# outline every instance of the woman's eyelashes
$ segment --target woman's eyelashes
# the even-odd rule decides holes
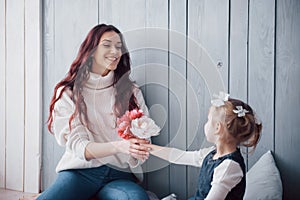
[[[113,46],[110,44],[104,44],[102,45],[106,48],[110,48]],[[117,45],[114,47],[118,50],[121,50],[122,48],[122,46],[121,45]]]

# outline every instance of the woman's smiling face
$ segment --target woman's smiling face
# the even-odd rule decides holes
[[[93,55],[93,59],[92,72],[99,74],[103,76],[107,75],[110,71],[112,71],[116,69],[122,55],[122,43],[120,37],[116,32],[112,31],[108,32],[105,32],[102,36],[96,50]]]

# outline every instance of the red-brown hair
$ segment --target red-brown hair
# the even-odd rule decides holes
[[[62,97],[63,92],[67,89],[72,90],[71,98],[75,105],[75,110],[69,120],[69,126],[71,130],[71,121],[77,116],[79,116],[80,121],[91,131],[87,114],[87,108],[82,95],[82,89],[89,77],[89,72],[93,63],[92,56],[98,45],[102,36],[106,32],[116,32],[120,37],[122,44],[122,55],[115,71],[114,72],[114,81],[112,85],[116,88],[116,91],[114,111],[117,116],[121,116],[127,109],[131,110],[138,107],[137,101],[133,93],[134,85],[129,77],[131,64],[130,61],[130,57],[125,42],[121,33],[117,28],[111,25],[101,24],[91,29],[80,47],[76,58],[71,65],[66,77],[56,84],[49,108],[49,114],[47,122],[48,124],[48,130],[52,133],[52,129],[53,117],[52,113],[54,110],[55,103]],[[59,94],[57,96],[58,89],[61,89]]]
[[[240,145],[247,147],[252,147],[252,150],[254,150],[260,138],[262,127],[262,126],[261,122],[258,123],[254,112],[252,108],[247,104],[242,101],[237,99],[230,98],[225,103],[224,101],[225,105],[219,107],[215,107],[216,112],[223,110],[224,108],[225,114],[224,123],[230,135],[234,137],[239,144]],[[237,109],[236,106],[242,106],[243,108],[244,109],[248,111],[243,117],[238,117],[238,115],[232,111]]]

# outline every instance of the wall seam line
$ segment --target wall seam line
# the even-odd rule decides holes
[[[186,81],[185,85],[186,97],[185,102],[186,116],[188,116],[188,25],[189,7],[188,0],[186,0],[186,14],[185,25],[186,29],[185,32],[185,39],[186,37],[185,46],[186,49],[185,54],[185,62],[186,72],[185,77]],[[188,150],[188,117],[186,117],[185,120],[186,128],[185,126],[186,132],[186,140],[185,142],[186,150]],[[188,192],[189,194],[188,188],[189,176],[188,178],[189,167],[187,166],[185,166],[186,170],[186,181],[186,197],[188,197]]]
[[[247,51],[247,57],[246,55],[247,62],[246,63],[247,67],[246,65],[247,71],[247,82],[246,80],[247,85],[246,98],[247,103],[249,103],[249,59],[250,55],[249,51],[250,47],[249,49],[249,42],[250,44],[249,40],[250,24],[250,0],[248,0],[247,15],[247,49],[246,47]],[[249,166],[249,158],[248,151],[249,153],[249,149],[247,146],[246,150],[247,154],[247,158],[246,162],[247,170],[248,172]]]
[[[23,62],[24,72],[23,77],[24,81],[23,90],[24,90],[23,95],[23,104],[24,108],[23,119],[23,157],[23,180],[22,189],[24,193],[25,191],[25,182],[26,174],[25,176],[26,169],[25,171],[26,163],[26,158],[25,160],[26,152],[25,154],[26,146],[26,107],[26,0],[24,0],[23,11],[23,40],[24,38],[23,45],[23,49],[24,53]]]
[[[274,75],[273,79],[274,85],[274,90],[273,109],[274,113],[273,118],[273,148],[274,154],[275,156],[276,144],[275,138],[276,134],[276,84],[277,86],[276,81],[277,80],[276,77],[277,76],[276,69],[277,69],[276,62],[276,52],[277,44],[276,46],[277,29],[277,25],[276,27],[277,21],[277,0],[275,0],[274,11],[274,45],[274,56],[273,54],[274,60]]]
[[[4,3],[5,4],[4,7],[5,12],[4,15],[5,19],[4,20],[4,25],[5,29],[4,33],[5,41],[5,67],[5,77],[4,75],[5,81],[5,112],[5,132],[4,137],[5,141],[4,154],[5,152],[4,159],[5,159],[4,164],[4,188],[6,188],[6,168],[7,150],[7,130],[7,95],[7,60],[7,0],[5,0]]]
[[[227,88],[229,95],[230,93],[230,71],[231,55],[231,45],[230,41],[231,35],[231,0],[229,0],[228,11],[228,50],[227,54],[228,52],[227,68],[228,69],[227,74],[228,77],[227,80],[228,87]]]

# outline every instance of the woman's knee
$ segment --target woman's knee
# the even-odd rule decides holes
[[[89,181],[88,178],[85,177],[78,173],[73,170],[66,170],[68,171],[63,171],[58,174],[58,176],[53,184],[42,193],[41,194],[37,199],[38,200],[47,199],[52,200],[66,200],[71,199],[69,200],[80,199],[87,199],[95,194],[100,186],[94,183]]]
[[[147,194],[143,188],[137,184],[131,181],[127,180],[117,180],[111,182],[107,184],[98,192],[97,196],[98,200],[143,200],[147,200],[149,199]]]

